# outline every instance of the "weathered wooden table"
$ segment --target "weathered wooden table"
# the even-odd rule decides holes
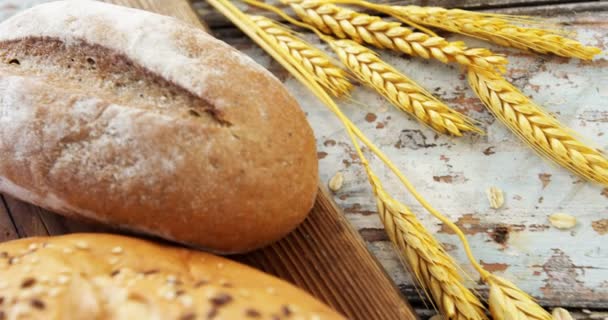
[[[458,138],[439,136],[393,108],[384,100],[369,90],[359,87],[353,94],[353,102],[342,101],[341,105],[358,126],[392,158],[431,203],[458,223],[468,235],[475,253],[485,267],[512,280],[548,307],[559,306],[578,309],[608,309],[608,189],[583,182],[565,170],[543,161],[491,116],[474,96],[458,67],[383,52],[382,56],[452,106],[480,122],[487,135]],[[375,212],[375,204],[361,167],[339,122],[303,87],[226,20],[210,9],[205,2],[196,0],[194,4],[215,35],[241,50],[275,73],[298,99],[307,113],[316,134],[322,179],[326,181],[340,170],[346,177],[345,186],[334,195],[336,201],[404,294],[418,307],[421,315],[432,314],[421,300],[388,241]],[[510,57],[508,79],[601,149],[608,146],[608,76],[608,65],[605,53],[590,62],[524,53],[457,36],[447,35],[452,40],[465,39],[470,46],[485,46]],[[578,40],[605,49],[608,42],[608,1],[476,0],[414,0],[407,3],[550,16],[566,24],[568,29],[578,32]],[[424,211],[399,185],[378,160],[371,161],[391,192],[414,209],[427,227],[434,231],[449,251],[471,275],[476,275],[467,263],[457,238]],[[577,217],[578,225],[570,231],[558,231],[548,224],[547,215],[563,211]],[[4,18],[16,11],[45,0],[2,0],[0,4],[0,18]],[[494,185],[505,192],[505,205],[497,211],[489,207],[485,190]],[[469,284],[484,292],[474,277]],[[581,317],[598,317],[602,315],[579,313]],[[306,37],[323,47],[311,34]]]
[[[546,305],[588,308],[608,308],[608,190],[581,181],[565,170],[543,161],[513,135],[484,108],[469,88],[459,68],[383,51],[382,56],[452,106],[481,122],[488,135],[457,138],[439,136],[393,108],[387,102],[370,90],[358,87],[353,96],[354,102],[342,101],[341,105],[358,126],[391,157],[432,204],[456,221],[467,233],[477,256],[488,269],[511,279]],[[414,302],[418,296],[388,241],[375,211],[375,205],[365,175],[339,122],[309,93],[257,47],[202,2],[194,2],[217,35],[251,56],[277,74],[302,103],[316,132],[322,179],[326,181],[340,170],[346,177],[345,186],[334,196],[349,220],[367,240],[369,249],[376,255],[405,294]],[[510,57],[508,78],[527,94],[600,148],[608,149],[608,74],[606,53],[589,62],[524,53],[457,36],[448,35],[451,40],[465,40],[472,46],[485,46]],[[461,1],[415,0],[402,3],[464,7],[473,9],[548,16],[566,24],[568,29],[578,32],[578,40],[604,49],[608,39],[608,1],[553,1],[551,5],[536,0],[487,0]],[[414,209],[471,275],[476,275],[467,263],[457,238],[421,208],[378,161],[372,161],[391,190]],[[558,231],[548,224],[547,215],[563,211],[578,217],[578,226],[571,231]],[[497,211],[489,207],[485,190],[494,185],[505,192],[506,204]],[[314,36],[307,34],[309,40],[324,47]]]

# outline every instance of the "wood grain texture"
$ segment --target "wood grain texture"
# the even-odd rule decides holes
[[[0,193],[0,241],[2,242],[18,238],[19,236],[17,232],[16,227],[9,212],[4,200],[4,196]]]
[[[200,19],[196,12],[192,10],[192,8],[187,0],[113,0],[106,1],[107,2],[135,8],[142,8],[154,12],[165,15],[176,17],[182,20],[208,30],[208,27],[204,21]]]
[[[309,218],[294,232],[281,241],[264,249],[245,255],[234,257],[248,264],[285,279],[308,291],[351,319],[417,319],[414,311],[404,299],[378,262],[367,250],[364,242],[357,232],[353,230],[337,208],[324,188],[320,188],[318,198]],[[0,205],[0,239],[7,240],[19,237],[62,234],[69,232],[90,232],[113,231],[107,227],[76,221],[56,215],[38,207],[22,202],[6,195]],[[172,15],[194,24],[202,26],[197,16],[185,0],[112,0],[113,3],[145,9],[168,15]]]
[[[16,227],[18,233],[20,237],[31,236],[45,236],[49,234],[48,230],[42,220],[41,215],[42,209],[20,201],[10,196],[6,195],[4,196],[8,210],[12,213],[19,213],[12,215],[12,219]]]
[[[372,92],[360,88],[355,91],[355,103],[343,102],[344,110],[406,173],[429,201],[465,229],[475,252],[484,265],[512,280],[539,299],[546,306],[580,307],[606,309],[608,305],[608,252],[604,243],[608,236],[608,190],[583,183],[557,167],[546,164],[520,143],[478,103],[456,68],[383,52],[381,56],[452,106],[481,122],[488,135],[456,139],[440,137],[394,110]],[[215,35],[249,55],[278,76],[303,105],[315,130],[322,180],[326,181],[339,170],[346,176],[344,187],[333,196],[349,221],[361,234],[374,254],[417,310],[420,317],[435,315],[430,304],[424,303],[396,257],[376,216],[375,205],[363,172],[353,159],[352,149],[338,121],[311,95],[260,49],[224,19],[217,24],[212,21],[217,14],[209,11],[203,0],[193,0],[193,5],[203,14],[211,18],[210,24]],[[510,57],[508,78],[565,122],[605,150],[608,145],[608,136],[604,132],[608,121],[608,85],[606,53],[591,63],[548,56],[533,55],[489,45],[484,42],[448,35],[453,40],[464,40],[472,46],[487,46]],[[578,38],[585,43],[606,48],[608,41],[608,1],[534,1],[524,6],[517,0],[513,4],[483,9],[506,13],[543,15],[553,17],[578,34]],[[456,238],[400,191],[398,184],[391,182],[389,172],[380,171],[380,176],[387,179],[387,188],[413,207],[428,228],[436,232],[439,239],[465,270],[472,274]],[[292,263],[272,264],[265,254],[257,253],[246,258],[259,267],[280,274],[297,283],[304,282],[313,269],[303,274],[283,272],[301,256],[290,256]],[[579,225],[572,231],[556,231],[545,221],[547,215],[558,211],[574,214],[579,220]],[[485,189],[496,185],[505,191],[506,206],[499,210],[488,209]],[[33,4],[49,0],[0,0],[0,18]],[[53,215],[60,228],[72,231],[81,231],[99,228]],[[18,237],[9,216],[5,216],[0,202],[0,233],[7,229],[8,238]],[[323,284],[308,283],[308,290],[317,292],[324,289]],[[597,314],[579,313],[577,319],[598,319]],[[429,5],[442,5],[450,2],[440,0],[428,0]],[[484,295],[485,287],[476,286],[475,278],[469,283]],[[313,35],[304,34],[313,43],[320,43]],[[272,248],[272,254],[285,254]]]
[[[338,310],[342,310],[351,319],[410,319],[415,317],[410,307],[402,303],[394,296],[395,286],[387,281],[379,281],[385,276],[385,271],[375,260],[369,258],[365,247],[357,244],[361,243],[360,237],[343,217],[336,213],[340,211],[328,196],[325,188],[321,188],[318,199],[308,219],[295,231],[279,242],[266,248],[241,257],[240,260],[269,272],[305,288]],[[369,295],[371,289],[376,293]]]
[[[479,9],[494,8],[526,6],[547,5],[558,5],[566,3],[591,2],[590,1],[580,0],[376,0],[377,3],[398,4],[411,4],[429,6],[440,6],[450,8],[455,8],[455,7],[471,9]],[[602,2],[597,0],[596,0],[593,2]]]
[[[605,244],[608,234],[608,189],[584,182],[560,168],[547,163],[533,153],[488,112],[469,89],[460,69],[381,51],[382,58],[404,72],[451,106],[477,120],[486,131],[487,135],[452,138],[440,136],[416,123],[368,90],[358,88],[353,94],[354,101],[340,101],[344,111],[403,171],[430,202],[464,229],[477,257],[486,268],[513,281],[549,308],[557,306],[605,309],[608,305],[608,253]],[[345,186],[334,196],[347,218],[363,236],[369,247],[414,306],[423,305],[408,273],[403,270],[377,217],[374,199],[370,194],[367,180],[341,124],[310,94],[240,33],[227,27],[214,27],[218,35],[277,74],[305,107],[316,134],[322,179],[326,181],[339,170],[345,175]],[[591,62],[522,52],[493,45],[478,40],[442,33],[452,40],[462,40],[474,47],[482,46],[509,56],[508,79],[598,148],[608,150],[608,137],[605,133],[608,122],[608,65],[605,51]],[[608,1],[596,2],[575,2],[491,9],[495,11],[519,14],[540,14],[551,17],[584,43],[606,49],[608,42]],[[488,289],[476,283],[476,274],[468,263],[457,238],[421,208],[377,161],[379,176],[386,180],[386,188],[413,208],[423,222],[438,238],[472,278],[468,283],[483,295]],[[565,231],[557,230],[548,223],[547,216],[558,211],[576,215],[579,222],[575,229]],[[486,191],[491,185],[504,189],[506,202],[503,208],[497,210],[489,208]],[[324,49],[316,36],[303,31],[303,37]]]

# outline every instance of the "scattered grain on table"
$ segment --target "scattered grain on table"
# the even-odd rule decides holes
[[[568,214],[562,213],[557,213],[550,215],[548,218],[552,226],[558,229],[565,230],[570,229],[576,226],[577,222],[576,218],[573,216]]]
[[[342,173],[341,172],[337,172],[328,182],[328,186],[331,191],[335,192],[339,191],[342,187],[344,182],[344,177]]]
[[[552,312],[552,316],[554,320],[573,320],[573,318],[567,310],[563,308],[557,307],[559,308],[554,308]]]
[[[497,187],[490,187],[487,191],[488,200],[489,200],[491,208],[498,209],[502,207],[504,203],[504,195],[502,190]]]

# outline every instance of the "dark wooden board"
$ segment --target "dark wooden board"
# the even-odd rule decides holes
[[[404,299],[374,257],[368,252],[362,239],[349,225],[328,195],[326,190],[320,190],[316,203],[307,220],[292,233],[282,240],[266,248],[247,254],[231,257],[237,260],[284,279],[306,290],[351,319],[416,319],[414,311]],[[55,235],[73,232],[121,232],[105,226],[68,219],[27,203],[22,202],[7,195],[3,195],[4,202],[0,203],[0,241],[6,241],[21,237]]]
[[[287,280],[308,291],[351,319],[415,319],[416,315],[411,307],[403,298],[377,261],[367,250],[364,242],[356,231],[354,231],[333,202],[325,189],[321,187],[314,207],[308,219],[295,231],[284,239],[273,245],[249,254],[233,257],[238,260]],[[72,232],[118,232],[107,227],[74,221],[4,195],[0,204],[0,240],[4,241],[20,237],[54,235]],[[185,0],[113,0],[114,3],[142,8],[177,17],[202,26],[197,16]]]

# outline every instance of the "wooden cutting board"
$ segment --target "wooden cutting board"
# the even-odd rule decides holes
[[[320,187],[318,197],[309,218],[291,234],[277,243],[268,247],[245,255],[235,256],[235,259],[285,279],[308,291],[349,318],[366,320],[415,319],[416,315],[376,260],[367,250],[362,238],[351,227],[324,188]],[[0,195],[4,201],[0,201],[0,242],[19,237],[62,234],[72,232],[118,232],[107,227],[86,224],[63,217],[5,195]],[[186,0],[112,0],[113,3],[140,8],[174,16],[204,28],[204,26]]]

